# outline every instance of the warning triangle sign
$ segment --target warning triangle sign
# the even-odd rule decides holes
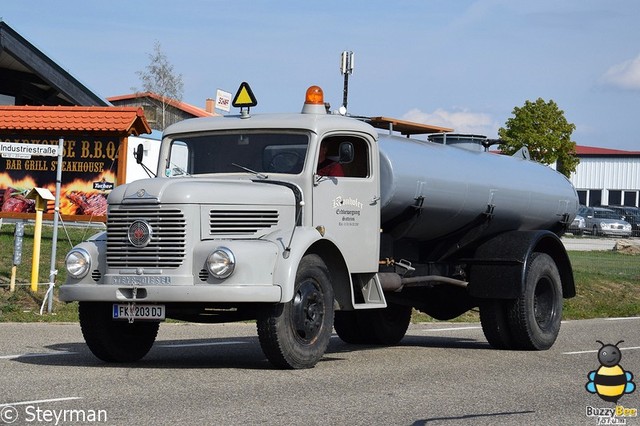
[[[257,105],[257,101],[248,83],[242,82],[232,102],[233,107],[253,107]]]

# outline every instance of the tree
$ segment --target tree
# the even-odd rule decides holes
[[[528,148],[531,158],[536,161],[546,164],[552,164],[557,162],[557,170],[568,177],[576,168],[579,162],[575,151],[576,143],[571,140],[571,134],[576,128],[574,124],[568,122],[564,116],[564,111],[560,110],[553,100],[545,102],[541,97],[534,102],[526,101],[523,107],[515,107],[512,113],[513,117],[508,119],[504,128],[498,129],[498,134],[501,140],[500,149],[507,154],[512,154],[524,146]]]
[[[136,73],[140,78],[145,92],[150,92],[160,96],[160,98],[157,102],[162,111],[161,118],[159,125],[162,131],[165,127],[165,115],[167,107],[172,100],[180,101],[183,93],[183,87],[182,74],[175,74],[173,65],[169,61],[167,57],[162,51],[160,42],[156,40],[154,44],[154,48],[152,53],[148,54],[149,59],[149,63],[144,70]]]

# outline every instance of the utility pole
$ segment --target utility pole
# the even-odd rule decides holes
[[[341,115],[346,115],[347,111],[348,85],[348,79],[350,74],[352,74],[354,66],[354,53],[350,51],[343,51],[341,55],[341,74],[344,75],[343,102],[342,106],[338,109]]]

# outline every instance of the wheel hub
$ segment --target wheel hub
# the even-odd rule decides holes
[[[552,323],[552,320],[555,314],[555,308],[554,301],[555,299],[550,281],[543,279],[538,282],[535,290],[534,303],[534,313],[537,324],[543,329],[549,324]]]
[[[324,309],[322,294],[316,285],[311,281],[306,281],[300,285],[293,301],[293,327],[298,337],[307,344],[317,337],[323,321]]]

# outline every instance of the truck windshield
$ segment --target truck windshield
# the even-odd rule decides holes
[[[242,172],[242,167],[258,173],[274,173],[297,174],[303,170],[309,139],[308,134],[252,132],[233,133],[184,135],[171,141],[171,146],[165,169],[165,176],[177,176],[218,173],[235,173]]]

